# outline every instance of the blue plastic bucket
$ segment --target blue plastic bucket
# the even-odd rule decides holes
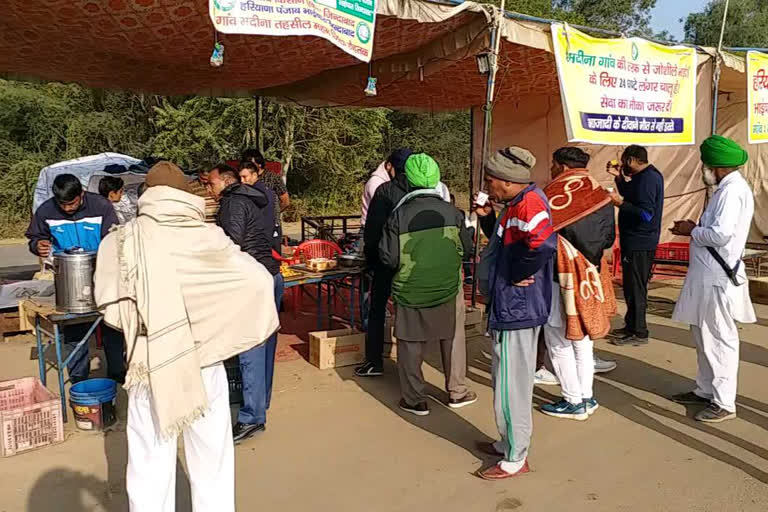
[[[86,380],[73,385],[70,390],[70,402],[77,426],[83,430],[102,430],[112,425],[116,421],[115,410],[115,399],[117,392],[117,383],[111,379],[100,378]]]

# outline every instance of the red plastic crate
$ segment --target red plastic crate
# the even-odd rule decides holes
[[[37,448],[61,442],[64,438],[61,404],[59,397],[45,388],[37,377],[26,377],[19,379],[0,382],[0,427],[3,431],[0,435],[0,457],[6,457]]]
[[[668,242],[670,243],[659,244],[656,249],[655,258],[658,261],[689,261],[689,243],[685,242]]]

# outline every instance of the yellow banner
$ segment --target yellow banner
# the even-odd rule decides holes
[[[365,62],[369,62],[372,56],[374,33],[376,22],[376,0],[209,0],[209,15],[215,29],[221,33],[232,34],[247,34],[277,36],[298,36],[311,35],[326,39],[347,53]]]
[[[694,47],[667,47],[638,38],[622,39],[601,39],[592,37],[562,24],[552,24],[552,34],[568,137],[569,141],[614,145],[681,145],[694,143],[695,121],[697,56]]]
[[[768,142],[768,55],[760,52],[749,51],[747,55],[748,122],[748,140],[751,144]]]

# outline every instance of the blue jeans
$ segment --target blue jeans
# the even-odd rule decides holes
[[[266,411],[270,408],[277,340],[277,333],[274,333],[267,341],[239,355],[239,361],[243,386],[243,399],[244,403],[238,414],[238,422],[245,424],[266,424]],[[284,285],[282,274],[278,273],[274,278],[274,295],[275,305],[279,309],[283,297]]]

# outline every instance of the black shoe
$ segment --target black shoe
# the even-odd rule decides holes
[[[430,411],[428,406],[426,402],[422,402],[414,406],[408,405],[405,399],[401,399],[399,403],[399,407],[403,410],[412,414],[420,416],[424,416],[429,415]]]
[[[246,424],[238,422],[233,429],[233,435],[234,443],[238,444],[248,439],[254,435],[259,432],[265,431],[265,424]]]
[[[623,338],[629,335],[630,335],[634,334],[626,328],[628,327],[623,327],[623,328],[612,330],[608,335],[609,338]]]
[[[617,337],[610,340],[610,343],[616,346],[636,346],[647,345],[649,341],[648,337],[642,337],[632,334],[628,334],[622,337]]]
[[[699,396],[692,392],[688,392],[670,396],[671,400],[677,403],[685,405],[703,405],[708,406],[711,402],[710,400]]]
[[[357,367],[355,371],[355,375],[359,377],[375,377],[383,375],[383,366],[377,366],[370,362],[364,362],[361,366]]]
[[[456,399],[449,399],[449,407],[454,409],[461,408],[465,406],[470,405],[477,402],[478,398],[475,392],[469,390],[462,398]]]

